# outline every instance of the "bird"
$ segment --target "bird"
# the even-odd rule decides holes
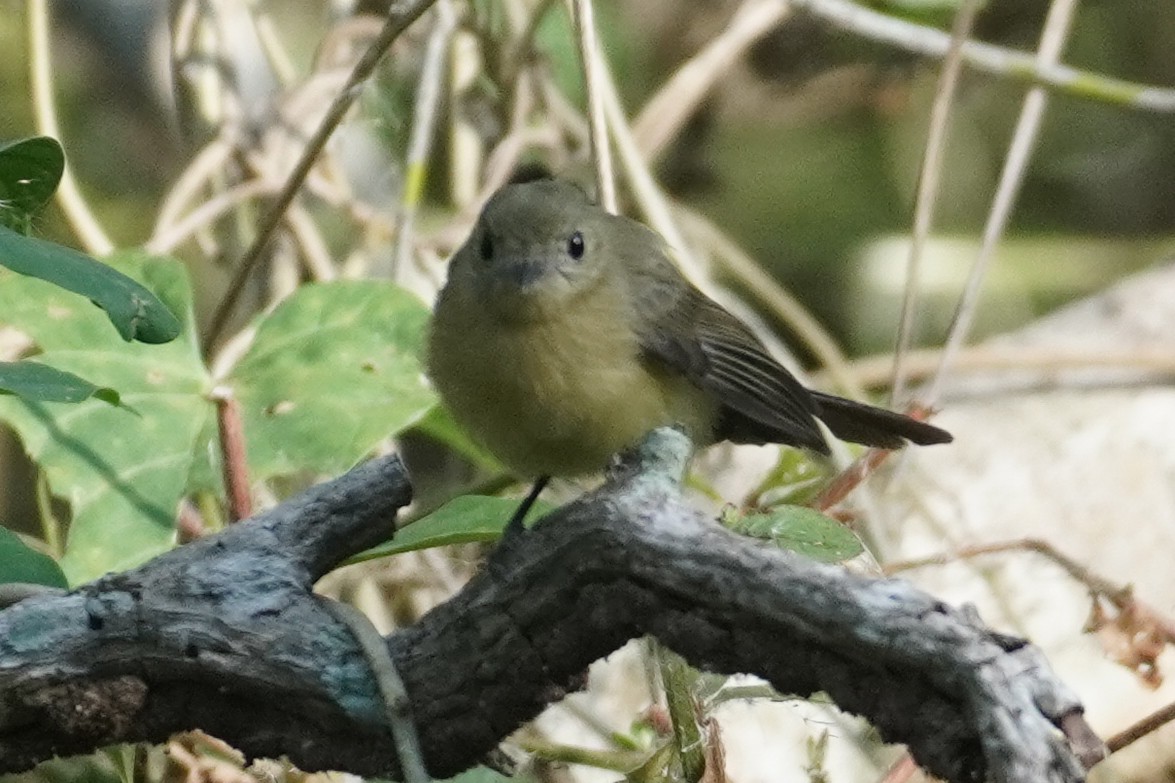
[[[638,442],[651,428],[677,424],[700,446],[717,442],[785,444],[827,455],[829,450],[819,420],[839,439],[885,449],[951,442],[952,436],[943,429],[896,412],[806,388],[777,361],[744,323],[683,277],[664,238],[640,222],[604,210],[573,182],[549,178],[505,185],[489,198],[465,243],[454,254],[434,309],[426,348],[426,370],[442,402],[463,429],[517,475],[537,479],[531,502],[550,476],[579,476],[604,469],[613,455]]]

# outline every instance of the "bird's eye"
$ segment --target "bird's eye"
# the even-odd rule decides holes
[[[488,231],[487,232],[483,232],[480,243],[480,255],[484,261],[490,261],[493,255],[493,244],[492,239]]]
[[[575,260],[579,260],[583,257],[585,250],[585,242],[581,232],[577,231],[570,236],[568,243],[568,254]]]

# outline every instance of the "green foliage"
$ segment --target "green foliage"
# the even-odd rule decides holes
[[[98,311],[79,298],[41,280],[13,275],[0,276],[0,323],[29,335],[40,351],[37,366],[48,372],[76,373],[102,384],[90,399],[74,404],[0,396],[0,417],[16,430],[29,454],[39,463],[54,494],[70,501],[71,522],[62,565],[72,584],[133,566],[173,546],[177,505],[192,486],[212,487],[210,454],[217,453],[213,407],[207,396],[212,384],[199,352],[187,275],[176,261],[126,253],[111,260],[127,274],[142,281],[171,310],[184,315],[180,338],[166,345],[125,344]],[[223,382],[241,402],[252,476],[267,477],[304,472],[338,472],[357,461],[382,439],[411,425],[435,404],[422,378],[418,354],[427,312],[421,303],[390,285],[340,283],[305,287],[259,322],[255,345]],[[102,389],[119,389],[124,408],[103,401]]]
[[[191,295],[183,268],[173,261],[132,254],[111,259],[127,273],[141,279],[167,307],[185,317],[181,338],[165,345],[126,344],[101,314],[86,301],[39,279],[10,275],[0,278],[0,322],[28,334],[41,351],[38,361],[45,366],[91,378],[104,387],[116,388],[133,413],[94,398],[73,405],[0,397],[0,417],[16,429],[27,451],[43,470],[53,493],[70,501],[72,520],[62,566],[72,584],[135,565],[172,546],[177,503],[183,490],[197,439],[211,410],[204,398],[209,379],[196,349],[191,312]]]
[[[7,228],[0,227],[0,264],[22,274],[42,279],[87,298],[106,312],[122,339],[151,343],[164,343],[174,339],[179,334],[180,322],[155,295],[124,274],[75,250],[47,241],[21,235]]]
[[[31,548],[12,532],[0,527],[0,583],[12,583],[16,582],[38,584],[53,587],[67,587],[65,576],[54,559]]]
[[[47,203],[54,193],[64,171],[64,154],[61,147],[54,139],[46,137],[32,137],[0,145],[0,225],[26,234],[29,229],[32,217]]]
[[[81,402],[92,397],[116,406],[120,405],[120,394],[109,387],[99,387],[71,373],[30,361],[16,362],[0,362],[0,394],[12,394],[31,400],[70,403]]]
[[[391,433],[398,432],[420,420],[435,404],[435,397],[424,382],[420,352],[429,311],[418,299],[391,285],[364,280],[304,286],[260,322],[254,344],[226,380],[241,403],[251,474],[259,479],[306,470],[335,474],[352,466]]]
[[[488,496],[464,495],[453,499],[435,511],[397,531],[394,539],[355,556],[348,562],[359,562],[400,553],[445,545],[497,541],[520,504],[520,499]],[[528,519],[532,525],[535,520],[550,512],[555,507],[539,499],[532,508]]]
[[[853,557],[863,552],[863,546],[855,534],[841,523],[810,508],[799,506],[780,506],[768,512],[742,515],[730,509],[723,516],[722,523],[734,532],[769,541],[781,548],[824,562],[836,563]]]

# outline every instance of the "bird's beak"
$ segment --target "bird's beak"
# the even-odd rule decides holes
[[[520,288],[527,288],[544,276],[546,266],[542,261],[524,260],[511,263],[503,267],[502,273],[505,278]]]

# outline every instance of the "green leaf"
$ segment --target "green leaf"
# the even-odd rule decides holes
[[[422,418],[415,424],[414,429],[448,446],[474,464],[487,470],[504,471],[502,464],[491,454],[471,439],[452,418],[447,409],[440,405],[436,405]]]
[[[21,235],[0,225],[0,264],[22,274],[41,279],[88,298],[104,310],[124,340],[135,340],[146,343],[162,343],[174,340],[180,331],[180,321],[151,291],[110,266],[72,249],[47,241]]]
[[[767,513],[758,513],[742,516],[735,513],[724,515],[723,524],[735,532],[752,537],[770,541],[777,546],[823,562],[839,562],[853,557],[863,552],[863,546],[855,534],[841,523],[810,508],[799,506],[780,506]]]
[[[13,394],[26,399],[47,402],[78,403],[90,398],[95,398],[115,406],[121,404],[118,392],[108,387],[100,387],[74,374],[31,361],[17,362],[0,362],[0,394]]]
[[[29,547],[18,535],[0,526],[0,583],[22,582],[62,588],[68,587],[64,574],[54,559]]]
[[[358,562],[401,553],[447,545],[495,541],[500,538],[506,525],[519,507],[521,499],[488,496],[464,495],[453,499],[435,511],[398,530],[392,540],[354,556],[348,562]],[[528,517],[528,526],[555,507],[539,499],[534,505]]]
[[[250,473],[257,479],[306,471],[338,473],[354,465],[384,439],[416,423],[435,405],[435,397],[424,379],[420,354],[429,311],[417,298],[390,284],[365,281],[305,285],[260,322],[254,343],[226,381],[241,404]]]
[[[48,137],[32,137],[0,145],[0,224],[23,229],[27,224],[30,217],[43,207],[52,196],[61,178],[64,168],[64,155],[61,147],[56,140]]]
[[[132,254],[110,259],[185,318],[182,337],[165,345],[126,344],[108,327],[102,314],[83,300],[39,279],[0,274],[0,324],[27,333],[42,349],[36,360],[44,365],[80,375],[100,385],[119,389],[124,405],[133,408],[137,416],[94,399],[75,404],[29,401],[9,396],[0,397],[0,418],[13,426],[30,456],[42,467],[52,492],[70,503],[71,523],[61,566],[73,584],[133,566],[173,546],[174,521],[200,434],[213,409],[204,397],[210,384],[198,351],[191,311],[191,296],[184,268],[177,261]]]

